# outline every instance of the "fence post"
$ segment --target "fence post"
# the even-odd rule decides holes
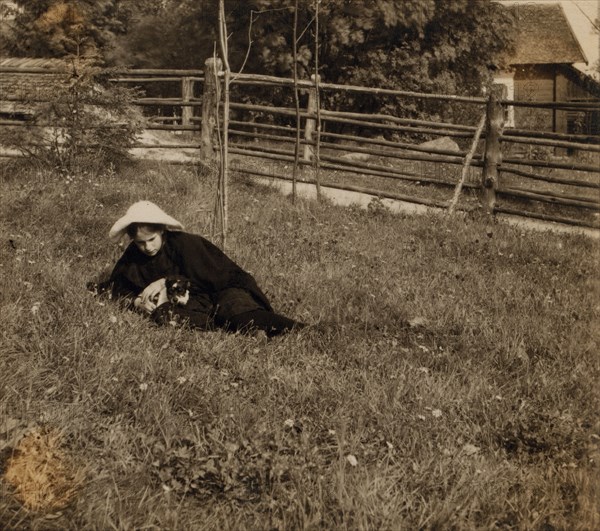
[[[491,90],[486,109],[486,129],[485,146],[484,163],[482,175],[481,201],[486,213],[493,215],[496,199],[496,192],[498,185],[498,166],[501,162],[502,157],[500,139],[504,123],[504,111],[499,101],[502,96],[502,92],[503,86],[493,85]]]
[[[305,130],[304,139],[308,142],[304,147],[304,152],[303,159],[306,161],[312,161],[314,152],[313,146],[309,143],[313,141],[313,133],[316,127],[316,120],[312,118],[307,118],[305,124]],[[307,108],[307,112],[314,115],[317,111],[317,103],[316,80],[314,73],[311,77],[313,84],[309,90],[309,94]]]
[[[210,58],[205,61],[204,78],[205,78],[203,91],[202,106],[201,155],[204,161],[214,160],[217,144],[215,130],[217,125],[218,115],[218,107],[220,95],[219,79],[217,74],[222,68],[222,61],[218,58]]]
[[[193,91],[194,81],[188,77],[183,77],[181,82],[181,86],[182,102],[186,103],[190,101],[193,96]],[[193,108],[190,106],[182,106],[182,114],[181,112],[182,124],[183,126],[187,126],[191,124],[191,119],[193,115]]]

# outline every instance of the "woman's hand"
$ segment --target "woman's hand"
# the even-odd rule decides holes
[[[156,307],[160,306],[168,301],[167,290],[165,286],[159,293],[158,297],[156,301]]]
[[[144,302],[141,296],[138,296],[134,301],[134,307],[138,310],[149,314],[153,312],[157,305],[153,302],[149,301]]]
[[[148,285],[135,300],[135,307],[148,313],[152,313],[160,303],[166,301],[166,295],[165,278],[162,278]]]

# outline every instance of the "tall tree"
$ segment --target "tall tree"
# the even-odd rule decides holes
[[[15,18],[10,24],[10,32],[4,45],[7,52],[17,56],[60,57],[71,55],[93,56],[105,60],[111,57],[117,36],[127,33],[136,19],[143,13],[155,13],[163,4],[162,0],[143,0],[132,2],[125,0],[15,0],[18,7]]]

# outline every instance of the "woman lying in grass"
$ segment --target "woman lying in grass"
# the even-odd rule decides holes
[[[185,322],[196,329],[209,330],[217,327],[232,331],[248,332],[261,330],[271,337],[305,325],[274,312],[268,300],[251,275],[242,269],[213,244],[201,236],[183,232],[183,226],[152,202],[142,200],[132,205],[110,230],[109,237],[114,241],[119,241],[125,233],[132,241],[116,264],[108,282],[113,295],[128,300],[130,304],[161,325],[175,321]],[[166,287],[182,286],[188,293],[170,297]]]

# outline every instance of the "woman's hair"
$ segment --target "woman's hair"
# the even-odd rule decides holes
[[[165,226],[161,224],[145,223],[131,223],[126,230],[127,235],[132,239],[136,239],[135,238],[140,228],[145,228],[149,231],[154,232],[162,232],[165,230]]]

